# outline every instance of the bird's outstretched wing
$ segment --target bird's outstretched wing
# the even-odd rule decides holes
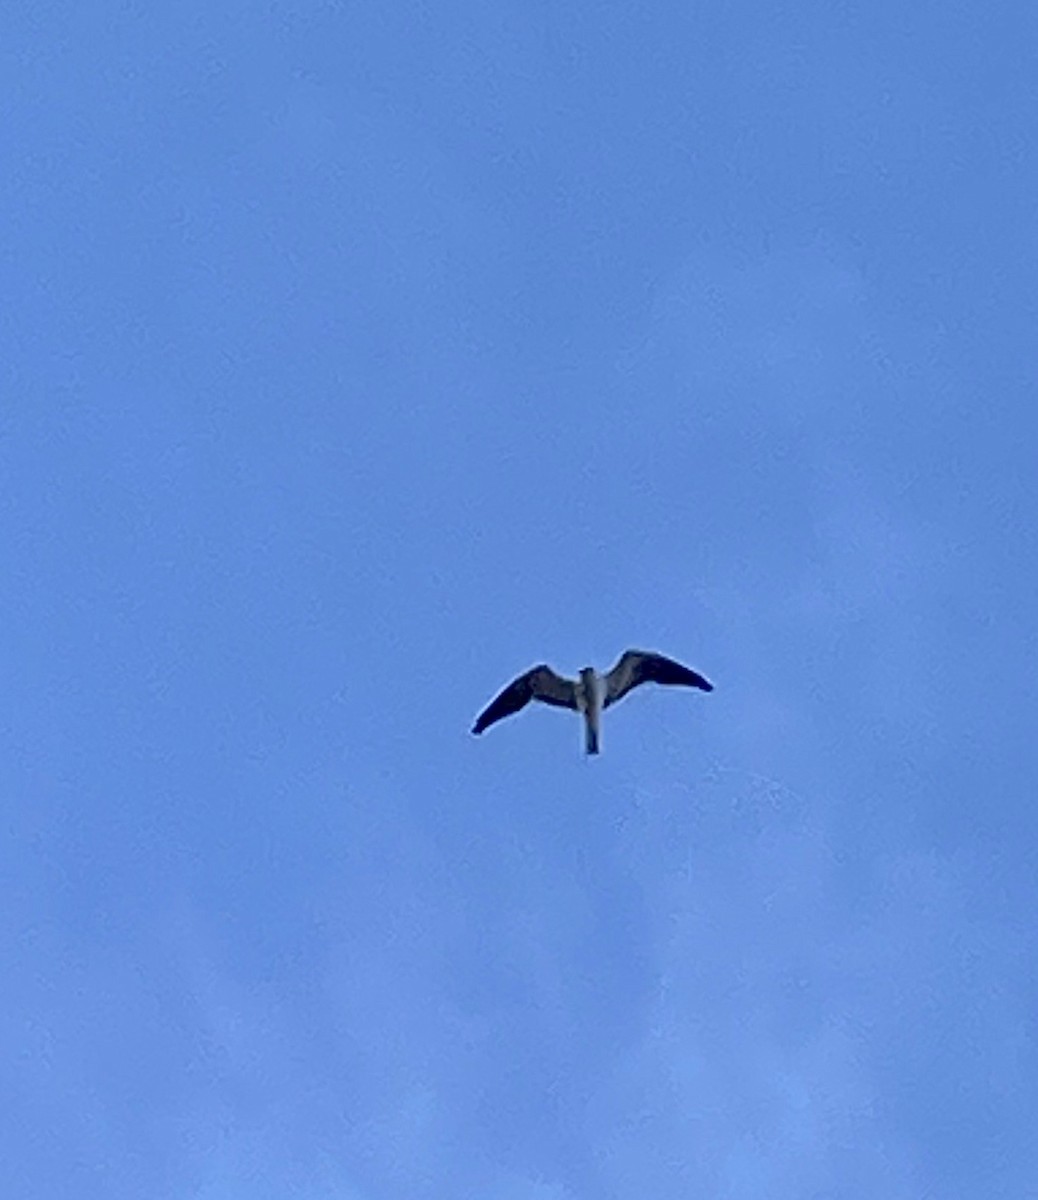
[[[651,682],[666,685],[679,685],[695,687],[705,691],[713,691],[713,685],[698,673],[683,665],[660,654],[635,650],[627,650],[606,676],[606,690],[603,705],[604,709],[620,700],[632,689],[642,683]]]
[[[573,709],[577,708],[575,683],[559,676],[544,663],[534,667],[507,685],[477,718],[472,730],[473,734],[480,734],[492,724],[519,711],[534,699],[553,705]]]

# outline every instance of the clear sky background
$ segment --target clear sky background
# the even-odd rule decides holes
[[[0,805],[0,1156],[5,1194],[24,1200],[263,1200],[994,1199],[1038,1195],[1036,676],[1038,21],[1033,4],[459,2],[183,3],[161,5],[9,4],[0,23]],[[709,676],[714,694],[643,688],[608,715],[601,758],[585,760],[577,718],[538,707],[474,740],[471,719],[502,684],[533,663],[606,667],[629,645],[665,650]]]

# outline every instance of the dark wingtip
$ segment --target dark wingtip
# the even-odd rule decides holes
[[[710,682],[704,679],[701,686],[703,691],[710,692],[714,690],[714,685]]]

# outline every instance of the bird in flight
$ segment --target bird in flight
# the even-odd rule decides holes
[[[473,734],[480,734],[492,724],[521,710],[532,700],[581,712],[585,723],[585,753],[589,755],[600,753],[600,714],[640,684],[650,682],[666,685],[690,686],[709,692],[714,686],[695,671],[658,653],[628,649],[604,677],[590,667],[583,668],[576,680],[560,677],[546,663],[535,666],[508,684],[477,718],[472,730]]]

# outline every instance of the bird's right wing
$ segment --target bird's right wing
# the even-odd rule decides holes
[[[476,734],[480,734],[492,724],[519,711],[534,699],[556,706],[577,709],[575,684],[559,676],[544,663],[533,668],[507,685],[477,718],[472,730]]]
[[[606,676],[606,692],[603,707],[607,708],[621,699],[632,689],[642,683],[649,682],[666,685],[692,686],[705,691],[713,691],[713,685],[701,675],[682,664],[657,653],[634,650],[627,650]]]

